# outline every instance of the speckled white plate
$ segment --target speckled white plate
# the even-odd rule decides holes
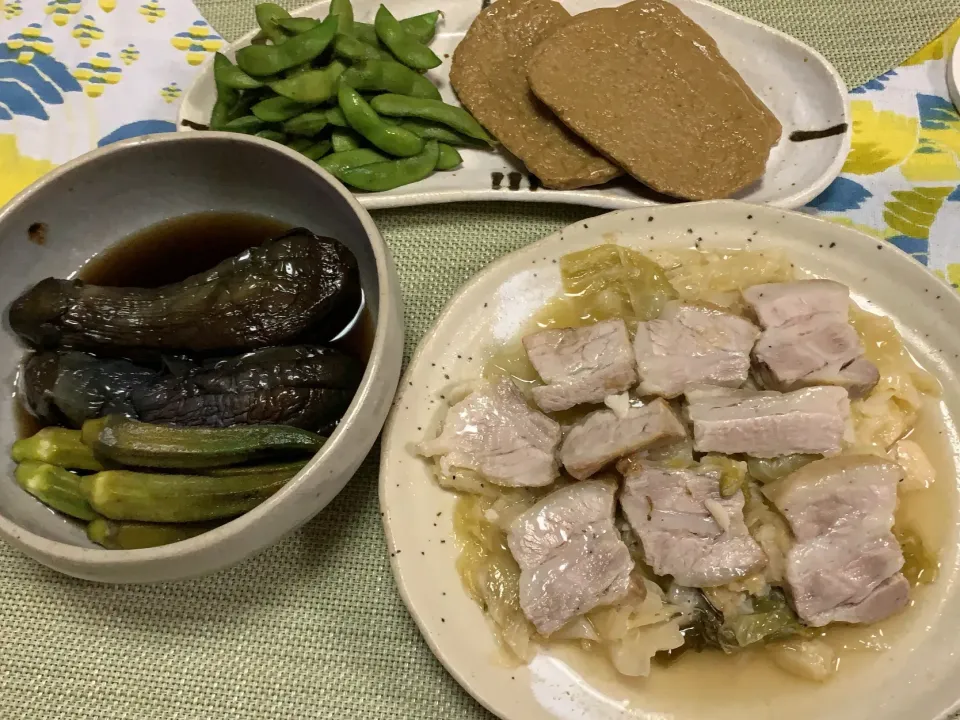
[[[423,339],[405,375],[383,435],[380,498],[393,569],[402,596],[432,650],[454,677],[481,703],[505,720],[734,720],[775,718],[783,720],[931,720],[955,705],[960,695],[956,629],[960,623],[956,518],[958,443],[952,419],[960,417],[960,331],[960,295],[898,249],[851,229],[805,215],[730,201],[620,211],[576,224],[490,264],[458,292]],[[437,429],[451,384],[477,377],[492,348],[515,335],[525,321],[561,288],[557,260],[566,253],[612,240],[633,247],[689,247],[700,238],[702,248],[785,249],[799,268],[849,285],[858,304],[893,318],[915,357],[940,380],[944,388],[941,407],[947,418],[938,504],[947,519],[940,580],[919,595],[916,605],[884,627],[890,650],[880,653],[863,650],[844,656],[838,676],[822,686],[791,678],[766,663],[718,662],[708,655],[686,657],[669,669],[656,668],[648,680],[619,681],[602,661],[585,662],[573,652],[540,653],[528,667],[505,666],[479,608],[468,597],[455,570],[456,549],[451,524],[454,496],[435,485],[425,463],[414,454],[415,444]]]
[[[778,31],[703,0],[671,0],[678,7],[713,36],[723,54],[784,125],[781,142],[772,150],[763,179],[736,196],[741,200],[790,208],[799,207],[815,197],[839,174],[850,145],[849,111],[845,85],[834,68],[817,51]],[[517,159],[503,151],[463,150],[464,165],[455,171],[436,173],[426,180],[387,192],[359,195],[360,203],[371,209],[462,201],[495,200],[571,203],[615,209],[654,204],[649,192],[634,180],[617,180],[597,188],[562,191],[540,190]],[[428,73],[448,102],[457,102],[449,81],[450,56],[487,0],[388,0],[387,5],[397,17],[408,17],[440,8],[445,15],[431,46],[444,63]],[[188,123],[207,124],[216,98],[210,60],[183,98],[177,129],[191,131]],[[573,14],[599,7],[619,6],[627,0],[559,0]],[[353,0],[356,18],[371,23],[381,0]],[[296,16],[326,17],[330,0],[323,0],[294,12]],[[225,52],[232,60],[235,49],[248,45],[256,32],[250,32]],[[813,132],[815,139],[794,140],[805,135]]]

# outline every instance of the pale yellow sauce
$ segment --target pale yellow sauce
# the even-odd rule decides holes
[[[577,643],[551,643],[548,650],[580,673],[595,687],[615,697],[623,697],[645,710],[695,717],[741,718],[746,704],[756,710],[756,704],[776,706],[778,720],[796,717],[815,717],[824,700],[841,700],[836,694],[849,681],[855,684],[871,676],[871,667],[882,657],[899,650],[907,635],[919,632],[930,623],[942,588],[936,583],[912,588],[910,606],[898,615],[872,626],[836,626],[823,629],[822,638],[837,652],[839,673],[823,685],[796,677],[776,667],[764,648],[753,648],[729,657],[718,651],[688,652],[668,668],[655,664],[649,678],[628,678],[617,673],[601,652],[586,651]],[[936,470],[937,480],[928,489],[901,494],[896,521],[918,532],[927,550],[939,556],[955,544],[957,487],[954,450],[938,398],[927,396],[918,420],[908,437],[919,444]],[[522,346],[520,338],[538,329],[581,326],[619,315],[612,308],[591,306],[575,296],[564,295],[548,302],[510,342],[492,352],[484,368],[484,377],[509,376],[527,389],[541,383]],[[594,408],[580,408],[554,415],[561,423],[572,421]]]

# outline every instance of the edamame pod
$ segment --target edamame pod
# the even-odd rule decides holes
[[[332,16],[315,27],[301,34],[288,38],[282,45],[252,45],[239,49],[236,54],[237,65],[245,72],[256,77],[270,76],[299,65],[312,61],[324,51],[333,39],[336,30],[337,18]]]
[[[313,143],[311,146],[302,151],[302,154],[308,159],[315,161],[320,159],[329,153],[331,148],[331,141],[325,139]]]
[[[263,100],[254,105],[251,109],[254,116],[265,122],[282,122],[302,114],[311,108],[311,105],[300,103],[285,97],[278,96]]]
[[[282,132],[271,129],[265,129],[255,133],[255,136],[282,144],[286,142],[287,136]]]
[[[263,87],[265,83],[262,81],[252,77],[237,67],[227,58],[223,54],[218,52],[215,56],[214,63],[214,76],[215,82],[218,88],[224,87],[235,89],[252,89]]]
[[[275,45],[279,45],[283,43],[287,40],[287,36],[283,33],[278,24],[279,20],[291,18],[289,12],[277,4],[270,2],[259,3],[255,7],[255,14],[257,22],[260,28],[260,32]]]
[[[335,173],[336,177],[346,184],[358,189],[375,192],[388,190],[424,179],[432,173],[436,167],[439,155],[438,143],[432,139],[426,143],[422,152],[415,156],[345,169]]]
[[[424,147],[424,141],[408,131],[398,127],[389,125],[383,122],[356,90],[346,85],[341,84],[338,94],[339,105],[349,125],[374,146],[391,155],[399,157],[408,157],[418,155]]]
[[[217,98],[211,113],[210,128],[214,130],[222,130],[227,123],[232,119],[234,109],[240,100],[240,94],[238,90],[228,86],[217,80],[218,71],[222,72],[225,64],[233,66],[226,57],[218,53],[214,59],[214,77],[217,93]]]
[[[349,60],[352,62],[361,62],[367,60],[377,60],[390,57],[388,54],[375,47],[368,44],[350,35],[337,35],[334,44],[334,51],[335,55]]]
[[[338,79],[343,72],[346,66],[338,61],[334,61],[327,68],[307,71],[288,78],[269,83],[269,88],[280,96],[300,103],[313,105],[322,103],[333,97],[336,91]]]
[[[371,60],[347,69],[341,77],[343,82],[358,90],[369,91],[378,91],[416,97],[440,100],[441,96],[439,90],[425,77],[403,65],[391,60]]]
[[[409,130],[423,139],[434,139],[441,143],[459,147],[486,147],[486,143],[460,134],[443,125],[415,119],[407,119],[398,123],[400,127]]]
[[[366,23],[358,22],[354,22],[353,34],[358,39],[370,45],[379,49],[381,45],[375,29],[373,25]]]
[[[493,144],[494,140],[472,116],[465,109],[436,100],[416,98],[395,94],[384,94],[372,98],[371,107],[378,113],[393,117],[414,117],[447,125],[458,132],[489,144]]]
[[[437,10],[431,12],[408,18],[399,21],[402,28],[409,34],[423,44],[428,44],[435,36],[437,23],[441,15],[441,11]]]
[[[462,164],[462,158],[457,150],[452,146],[442,143],[438,143],[438,158],[435,170],[446,171],[451,170]]]
[[[103,471],[83,478],[81,484],[83,494],[95,512],[112,520],[167,523],[199,522],[234,517],[254,508],[281,488],[293,476],[287,472],[228,476],[178,475],[134,472],[127,470]]]
[[[252,115],[248,115],[231,120],[221,127],[215,127],[214,129],[230,132],[236,132],[246,134],[254,134],[262,129],[264,125],[264,121]]]
[[[349,168],[362,166],[385,161],[387,158],[374,150],[366,148],[360,148],[353,150],[334,153],[325,157],[318,162],[319,166],[335,176],[340,172]]]
[[[342,111],[339,107],[326,109],[327,121],[330,125],[346,128],[349,126]]]
[[[46,463],[67,469],[97,471],[104,469],[102,465],[95,457],[92,450],[82,442],[80,431],[57,427],[48,427],[42,429],[30,437],[18,440],[12,446],[11,457],[16,464],[30,461]]]
[[[324,444],[325,438],[303,429],[280,425],[237,425],[223,428],[209,427],[179,427],[143,423],[118,415],[110,415],[104,418],[86,421],[81,429],[83,442],[91,448],[96,456],[126,466],[152,468],[191,469],[235,465],[281,453],[295,453],[301,455],[312,455]]]
[[[360,144],[356,136],[348,131],[334,131],[331,135],[331,139],[332,148],[335,153],[343,152],[360,148]]]
[[[128,522],[120,522],[100,517],[93,519],[87,526],[86,534],[91,541],[108,549],[127,550],[150,548],[170,544],[195,537],[217,527],[220,523],[172,524]]]
[[[298,17],[282,19],[276,21],[280,28],[292,35],[298,35],[313,29],[322,23],[318,19]]]
[[[301,137],[299,138],[293,138],[286,143],[287,147],[297,152],[301,153],[313,145],[313,141],[308,138]]]
[[[346,35],[352,34],[354,23],[354,15],[352,6],[350,0],[332,0],[329,11],[329,15],[337,18],[338,22],[337,32]]]
[[[429,48],[407,32],[399,22],[384,5],[380,5],[375,17],[374,27],[380,40],[400,62],[415,70],[428,70],[441,64],[440,58]]]
[[[321,110],[316,110],[303,113],[286,121],[283,125],[283,129],[288,134],[305,137],[312,137],[316,135],[324,129],[328,123],[328,115],[327,111]]]
[[[91,520],[97,516],[86,499],[81,487],[81,477],[63,468],[41,462],[27,461],[18,465],[15,472],[16,480],[21,487],[46,505],[67,515],[83,520]]]

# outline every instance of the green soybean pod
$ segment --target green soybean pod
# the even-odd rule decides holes
[[[358,90],[369,91],[378,91],[423,98],[441,100],[440,91],[425,77],[405,66],[392,60],[370,60],[347,69],[342,77],[343,82]]]
[[[385,191],[421,180],[429,176],[436,168],[439,155],[438,142],[431,140],[426,143],[423,150],[415,156],[344,169],[334,175],[345,184],[361,190],[373,192]]]
[[[330,152],[331,148],[331,140],[324,139],[315,142],[311,145],[301,152],[308,159],[315,161],[319,160]]]
[[[225,87],[239,90],[260,88],[266,84],[262,81],[252,77],[237,67],[221,53],[217,52],[214,59],[214,80],[218,88]]]
[[[277,23],[281,29],[292,35],[298,35],[313,29],[322,23],[320,20],[310,18],[299,17],[295,18],[278,19]]]
[[[435,169],[442,171],[451,170],[462,164],[462,158],[459,152],[452,146],[442,143],[438,143],[438,158]]]
[[[283,131],[291,135],[306,137],[313,137],[322,131],[328,123],[328,112],[324,110],[314,110],[305,112],[284,122],[283,127]]]
[[[359,141],[355,135],[349,131],[338,130],[331,133],[330,140],[332,144],[333,153],[343,152],[360,148],[361,146]]]
[[[281,45],[252,45],[239,49],[236,54],[237,65],[244,71],[252,76],[259,77],[274,75],[283,71],[312,61],[322,53],[334,38],[337,17],[330,17],[315,27],[301,34],[289,38]]]
[[[302,137],[294,138],[285,143],[289,148],[298,152],[302,153],[313,145],[314,141],[308,138]]]
[[[368,60],[378,60],[390,57],[389,54],[354,37],[349,35],[337,35],[334,42],[334,54],[339,57],[346,59],[352,62],[362,62]]]
[[[376,112],[390,117],[414,117],[446,125],[460,133],[492,145],[495,141],[465,109],[436,100],[410,97],[396,94],[383,94],[372,99],[371,105]]]
[[[215,129],[231,132],[235,132],[245,134],[254,134],[262,129],[265,123],[260,119],[252,115],[248,115],[230,120],[221,127]]]
[[[217,96],[210,118],[210,128],[214,130],[220,130],[230,121],[233,109],[239,101],[241,96],[238,90],[222,83],[218,78],[218,71],[222,73],[225,64],[232,65],[226,57],[217,52],[214,59],[214,77]]]
[[[325,102],[335,95],[339,78],[346,66],[338,61],[334,61],[324,69],[306,71],[297,75],[270,83],[269,87],[280,96],[303,104],[317,104]]]
[[[273,141],[282,144],[286,143],[287,137],[283,132],[271,129],[263,129],[254,134],[255,136]]]
[[[339,107],[334,107],[325,110],[328,124],[338,127],[345,128],[350,128],[342,111]]]
[[[424,146],[424,141],[412,133],[401,128],[386,124],[360,95],[357,91],[342,83],[338,92],[338,103],[350,127],[379,149],[391,155],[399,157],[409,157],[419,154]]]
[[[487,147],[486,143],[460,134],[444,125],[411,118],[398,123],[400,127],[409,130],[423,139],[434,139],[441,143],[458,147]]]
[[[374,25],[378,36],[381,41],[400,62],[415,70],[424,71],[439,66],[442,62],[438,56],[429,48],[407,32],[384,5],[380,5],[375,17]]]
[[[358,39],[370,45],[379,49],[381,45],[374,26],[368,23],[354,22],[353,34]]]
[[[399,21],[401,26],[406,32],[423,44],[427,44],[434,38],[438,21],[441,16],[441,12],[438,10],[407,18]]]
[[[277,96],[260,101],[251,108],[253,114],[262,121],[270,123],[277,122],[282,122],[302,114],[312,107],[281,96]]]
[[[322,168],[335,175],[348,168],[362,166],[385,161],[386,157],[374,150],[367,148],[358,149],[341,152],[336,152],[325,157],[317,163]]]
[[[278,24],[278,20],[290,18],[290,14],[282,7],[274,3],[268,2],[260,3],[255,6],[255,16],[261,32],[272,42],[276,45],[280,45],[286,41],[287,37],[282,31]]]
[[[332,0],[329,11],[329,15],[338,18],[338,24],[337,32],[346,35],[352,34],[354,23],[354,15],[352,6],[350,0]]]

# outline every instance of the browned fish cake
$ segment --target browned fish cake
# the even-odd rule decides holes
[[[762,177],[771,147],[778,143],[782,125],[724,58],[709,35],[673,5],[659,0],[637,0],[617,8],[594,9],[577,16],[538,45],[528,66],[528,78],[533,91],[574,131],[636,178],[657,191],[678,197],[699,200],[727,197]]]
[[[477,120],[549,188],[569,189],[599,184],[619,175],[621,171],[572,133],[531,93],[527,79],[527,63],[538,42],[570,19],[569,13],[553,0],[499,0],[479,14],[454,52],[450,74],[451,83],[461,101]]]

